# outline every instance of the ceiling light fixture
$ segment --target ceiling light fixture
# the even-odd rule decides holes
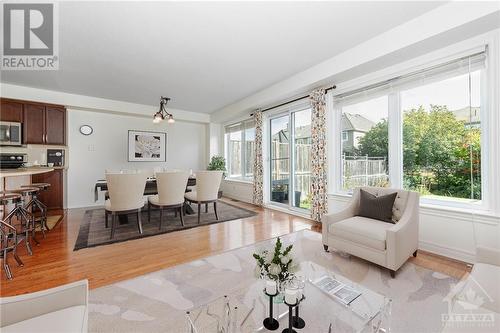
[[[167,111],[166,106],[170,98],[161,96],[159,109],[153,116],[153,122],[155,123],[159,123],[165,119],[167,119],[168,124],[169,123],[174,123],[175,121],[172,114]]]

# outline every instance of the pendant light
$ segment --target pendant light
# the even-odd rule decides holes
[[[159,109],[153,116],[153,122],[155,123],[159,123],[165,119],[166,117],[167,121],[167,122],[171,124],[175,122],[175,121],[172,114],[167,111],[166,106],[170,98],[161,96],[160,101],[160,105]]]

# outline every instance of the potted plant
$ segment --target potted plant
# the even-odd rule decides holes
[[[226,162],[224,157],[216,155],[217,156],[212,156],[211,160],[207,167],[207,170],[214,171],[223,171],[223,178],[227,177],[226,176]],[[220,189],[218,192],[218,197],[221,198],[222,196],[222,192]]]
[[[286,186],[282,184],[274,184],[272,188],[272,201],[279,202],[281,203],[282,202],[285,200]]]
[[[225,177],[226,169],[226,162],[224,157],[216,155],[217,156],[212,156],[211,160],[207,167],[207,170],[214,170],[223,171],[223,177]]]
[[[282,290],[283,284],[294,277],[299,267],[297,260],[293,257],[291,252],[294,245],[290,245],[284,248],[279,236],[273,249],[265,250],[259,253],[254,253],[253,256],[255,259],[257,264],[256,269],[256,273],[259,278],[267,278],[277,282],[278,288]]]

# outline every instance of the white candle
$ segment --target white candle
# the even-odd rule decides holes
[[[288,304],[293,305],[297,303],[297,290],[295,289],[286,289],[285,292],[285,302]]]
[[[277,292],[277,285],[275,281],[273,280],[267,280],[266,283],[266,293],[270,295],[275,295]]]

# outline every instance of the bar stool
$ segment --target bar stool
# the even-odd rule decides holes
[[[38,193],[39,189],[35,187],[23,187],[13,190],[8,191],[14,193],[21,195],[21,201],[17,203],[15,209],[9,213],[10,219],[15,215],[20,217],[21,224],[22,228],[22,232],[26,234],[26,243],[28,248],[29,242],[29,235],[31,232],[31,239],[39,246],[39,242],[36,238],[36,231],[35,224],[36,222],[34,214],[27,210],[26,207],[24,198],[32,196],[34,193]],[[26,223],[23,223],[23,216],[26,221]],[[29,249],[28,251],[31,256],[31,252]],[[43,233],[43,227],[42,230]]]
[[[23,240],[18,238],[17,231],[15,227],[7,222],[7,218],[0,221],[0,238],[1,236],[0,256],[3,260],[3,268],[5,272],[8,279],[11,280],[13,276],[8,263],[8,253],[12,252],[14,258],[19,266],[23,267],[25,265],[23,263],[17,254],[17,245]],[[5,206],[11,204],[16,204],[23,199],[20,194],[8,193],[4,192],[0,192],[0,203],[4,208],[5,213]]]
[[[43,202],[39,200],[38,196],[40,192],[48,190],[52,184],[48,183],[34,183],[30,185],[24,185],[20,188],[37,188],[40,190],[31,194],[31,199],[25,207],[28,211],[31,207],[31,211],[34,217],[35,208],[39,210],[41,214],[39,221],[35,221],[35,226],[37,222],[38,223],[42,232],[43,237],[45,238],[45,229],[49,232],[49,228],[47,224],[47,206]]]

